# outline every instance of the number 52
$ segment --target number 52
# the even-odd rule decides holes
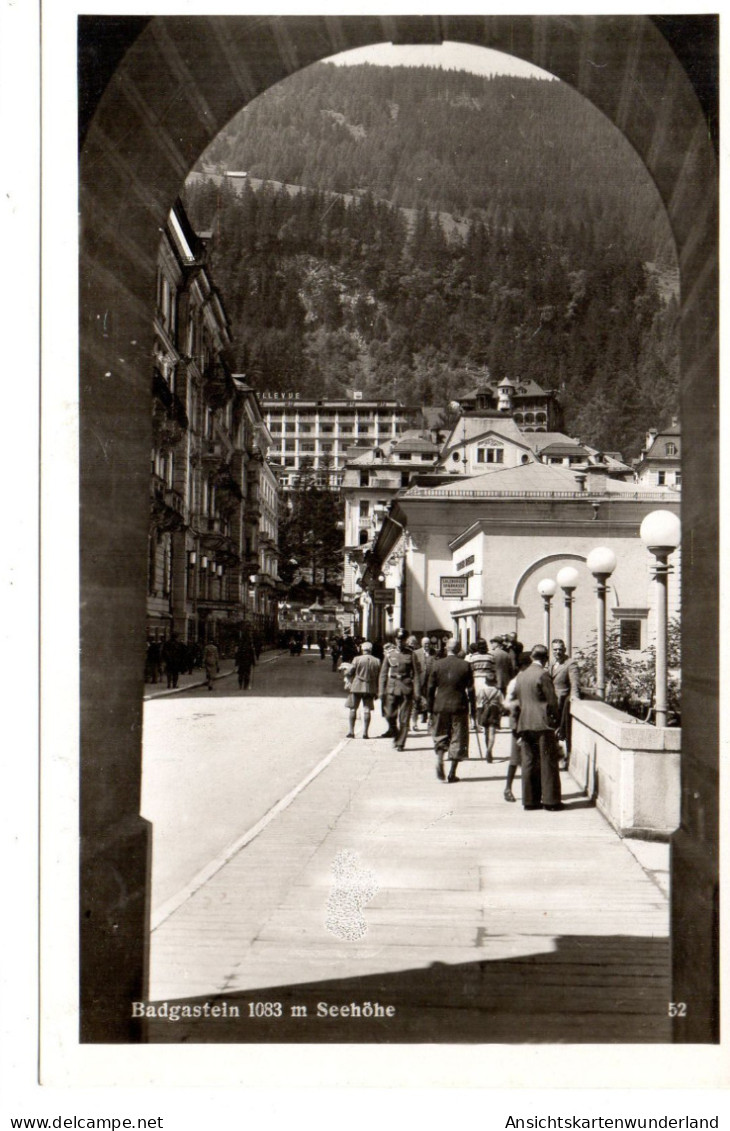
[[[668,1016],[672,1018],[679,1017],[686,1017],[687,1013],[687,1005],[683,1002],[668,1002]]]

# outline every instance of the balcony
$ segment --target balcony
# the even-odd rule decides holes
[[[183,529],[186,524],[184,516],[185,506],[183,497],[172,489],[157,475],[151,476],[150,491],[151,520],[158,530],[162,532],[173,532]]]
[[[226,459],[226,452],[224,446],[220,440],[207,440],[202,443],[201,459],[204,465],[209,466],[217,466]]]
[[[164,502],[166,506],[175,511],[181,516],[184,514],[185,506],[182,496],[176,491],[168,487],[164,493]]]
[[[200,534],[209,533],[224,533],[225,529],[225,521],[220,515],[197,512],[193,517],[193,523],[196,529]]]

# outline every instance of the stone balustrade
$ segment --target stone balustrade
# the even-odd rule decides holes
[[[678,828],[680,820],[680,764],[682,731],[678,728],[654,727],[600,701],[582,700],[573,703],[572,748],[570,763],[570,775],[596,802],[597,807],[620,835],[652,839],[667,839]]]

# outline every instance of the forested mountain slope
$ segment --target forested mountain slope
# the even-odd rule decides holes
[[[321,64],[298,73],[260,97],[233,120],[204,155],[198,168],[246,170],[248,178],[234,183],[220,176],[190,178],[185,199],[195,226],[212,231],[211,264],[238,343],[235,363],[258,387],[340,395],[347,386],[417,404],[441,404],[477,382],[480,367],[488,365],[493,375],[528,378],[561,392],[568,430],[601,447],[636,452],[646,427],[663,423],[676,409],[677,363],[676,275],[667,223],[655,190],[622,136],[576,94],[558,83],[502,77],[493,79],[430,68],[338,67]]]

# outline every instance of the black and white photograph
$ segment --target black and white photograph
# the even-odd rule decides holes
[[[364,1067],[388,1054],[395,1085],[444,1056],[427,1081],[497,1087],[714,1086],[722,1079],[719,900],[719,19],[718,15],[338,14],[206,14],[85,9],[74,16],[76,133],[44,127],[44,209],[51,277],[77,286],[59,347],[64,393],[48,391],[42,454],[45,510],[41,788],[48,829],[41,846],[41,1068],[55,1084],[103,1050],[107,1075],[83,1074],[87,1084],[111,1080],[128,1052],[172,1061],[175,1045],[215,1066],[234,1050],[284,1058],[296,1080],[318,1046]],[[76,229],[49,202],[52,153],[74,144]],[[45,288],[41,389],[53,382],[54,284]],[[55,520],[62,494],[78,551]],[[76,452],[63,415],[76,397]]]

